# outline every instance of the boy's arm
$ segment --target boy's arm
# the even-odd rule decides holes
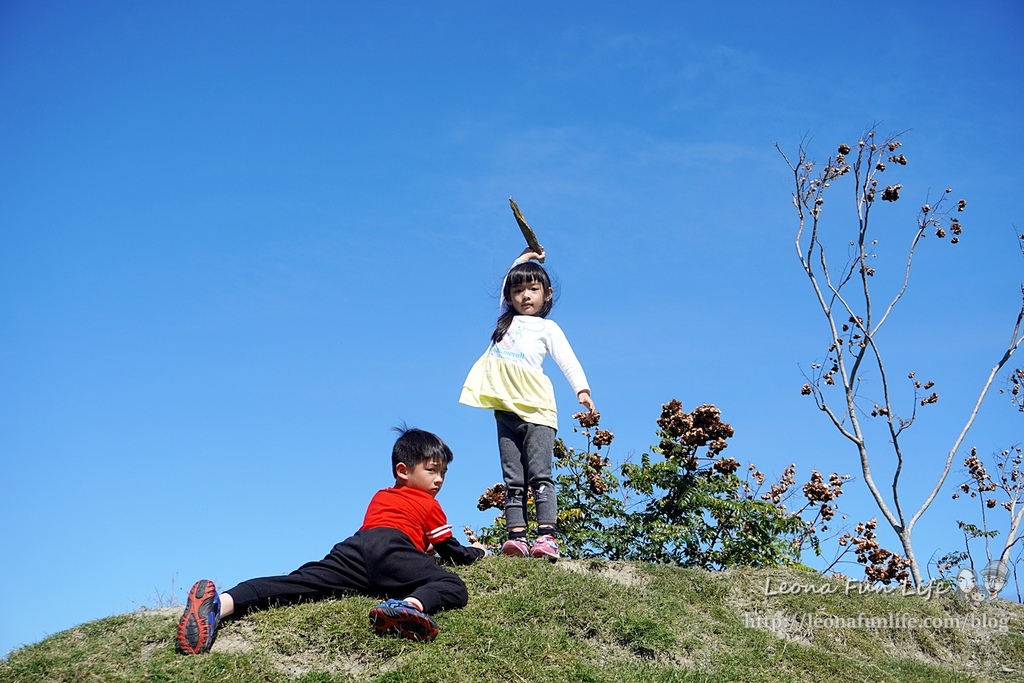
[[[487,552],[485,548],[478,543],[468,546],[462,546],[454,537],[450,537],[434,545],[434,549],[444,562],[459,565],[467,565],[471,564],[485,556]]]

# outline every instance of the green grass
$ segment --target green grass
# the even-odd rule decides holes
[[[274,609],[223,623],[212,653],[199,656],[176,655],[173,641],[178,612],[172,609],[124,615],[91,622],[14,652],[0,666],[0,681],[92,682],[289,681],[320,683],[351,681],[466,683],[471,681],[620,682],[626,683],[825,680],[914,682],[1017,680],[1024,672],[1024,605],[1004,602],[973,608],[948,595],[930,597],[845,593],[842,582],[831,583],[838,593],[765,596],[765,581],[825,585],[831,580],[801,571],[749,570],[716,573],[640,564],[584,562],[554,564],[497,557],[459,570],[471,590],[469,607],[437,615],[441,633],[434,642],[423,644],[373,634],[366,613],[377,601],[360,597]],[[812,628],[795,617],[883,617],[891,613],[922,619],[954,616],[1005,620],[1006,629],[906,628]],[[789,618],[775,629],[749,626],[753,614]]]

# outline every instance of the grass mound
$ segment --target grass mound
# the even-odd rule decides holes
[[[0,666],[0,681],[84,682],[295,681],[314,683],[362,681],[464,683],[472,681],[618,682],[697,681],[946,681],[1018,679],[1024,672],[1024,605],[1006,602],[973,607],[948,594],[927,596],[848,592],[844,583],[808,573],[778,570],[750,570],[715,573],[641,564],[590,562],[546,562],[496,557],[460,570],[470,589],[469,607],[436,616],[442,631],[435,641],[424,644],[376,635],[368,625],[367,612],[377,601],[362,596],[274,609],[223,623],[210,654],[185,657],[174,653],[174,634],[179,607],[112,617],[84,624],[12,653]],[[779,593],[782,584],[828,588]]]

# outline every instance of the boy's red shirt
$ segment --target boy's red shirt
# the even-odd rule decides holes
[[[405,486],[384,489],[377,492],[370,501],[360,531],[383,527],[396,529],[405,533],[419,550],[426,552],[428,545],[435,545],[452,537],[452,529],[440,505],[433,496],[423,491]]]

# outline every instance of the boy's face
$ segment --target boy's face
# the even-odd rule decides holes
[[[400,462],[396,469],[398,484],[426,492],[432,496],[436,496],[443,484],[448,465],[441,460],[431,460],[418,463],[410,469],[406,464]]]

